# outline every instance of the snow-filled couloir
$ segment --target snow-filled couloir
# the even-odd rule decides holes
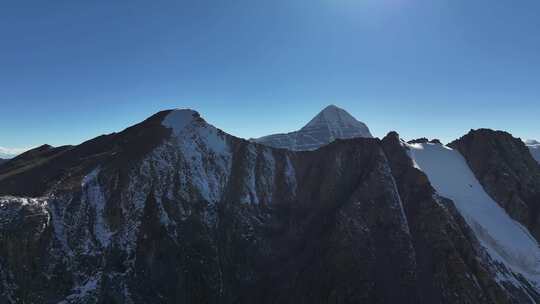
[[[441,144],[429,143],[419,143],[415,144],[407,144],[410,156],[416,167],[423,171],[428,177],[433,186],[439,194],[454,201],[457,208],[474,232],[479,241],[493,259],[503,264],[511,271],[522,275],[538,287],[540,287],[540,250],[536,241],[525,227],[511,218],[485,191],[469,167],[465,159],[459,152]]]

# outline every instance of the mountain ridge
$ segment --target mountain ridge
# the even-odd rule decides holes
[[[532,281],[515,271],[502,260],[493,258],[464,217],[459,205],[435,190],[429,177],[412,157],[410,147],[393,131],[383,139],[369,138],[336,139],[310,152],[274,148],[232,136],[207,123],[195,110],[165,110],[120,132],[94,138],[78,146],[59,148],[46,147],[29,153],[0,167],[0,298],[8,302],[116,303],[181,302],[233,303],[352,303],[533,303],[540,300],[540,294]],[[494,148],[498,154],[501,146],[513,151],[515,141],[505,140]],[[498,140],[500,134],[487,132],[481,134],[489,142]],[[522,154],[515,154],[516,162],[532,163]],[[526,176],[516,175],[516,183],[524,183]],[[425,140],[417,145],[443,145]]]

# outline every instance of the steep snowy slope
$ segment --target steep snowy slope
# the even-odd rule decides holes
[[[539,142],[535,140],[527,140],[525,143],[529,149],[534,159],[538,161],[540,164],[540,142]]]
[[[484,189],[513,219],[519,222],[528,229],[538,242],[540,242],[540,167],[537,162],[532,156],[529,149],[521,139],[517,138],[506,132],[486,129],[472,130],[465,135],[449,144],[448,146],[460,152]]]
[[[487,250],[492,258],[501,262],[514,272],[521,274],[539,287],[540,281],[540,250],[536,241],[522,225],[511,218],[484,190],[460,153],[448,147],[438,144],[425,143],[406,145],[410,150],[410,155],[417,167],[426,173],[430,181],[439,194],[453,200],[460,212],[473,230],[476,236]]]
[[[344,139],[361,137],[366,138],[371,138],[372,136],[367,126],[363,123],[357,120],[344,110],[334,105],[330,105],[324,109],[317,115],[306,125],[298,131],[285,134],[276,134],[254,139],[253,141],[277,148],[282,148],[299,151],[304,150],[314,150],[337,139]]]

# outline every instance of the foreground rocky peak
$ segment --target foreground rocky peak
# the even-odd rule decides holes
[[[385,156],[376,140],[338,142],[308,154],[275,149],[238,139],[220,132],[191,112],[173,111],[160,116],[159,123],[167,131],[152,149],[131,159],[129,165],[116,158],[125,159],[127,150],[116,148],[116,154],[102,158],[78,176],[78,187],[62,187],[66,179],[53,176],[45,197],[37,199],[4,196],[0,202],[0,279],[0,293],[7,302],[122,303],[149,303],[159,299],[165,303],[251,303],[256,301],[263,303],[368,301],[416,303],[419,297],[414,281],[414,260],[406,220]],[[111,135],[139,143],[138,131],[131,129],[128,134]],[[97,141],[95,148],[102,153],[106,146]],[[26,170],[39,172],[44,164]],[[65,170],[75,170],[67,163]],[[63,153],[74,154],[73,148]]]
[[[372,136],[367,126],[363,123],[357,120],[346,111],[334,105],[329,105],[318,114],[306,125],[298,131],[284,134],[276,134],[254,139],[254,141],[260,143],[277,148],[282,148],[299,151],[304,150],[314,150],[337,139],[360,138],[371,138]]]
[[[475,201],[449,199],[430,166],[425,153],[459,159],[457,150],[425,141],[407,145],[394,131],[382,140],[370,138],[337,139],[326,137],[326,145],[312,151],[278,149],[230,136],[204,121],[197,112],[189,109],[159,112],[145,121],[121,132],[99,137],[77,146],[45,149],[0,167],[0,303],[372,303],[534,303],[540,300],[534,278],[493,255],[484,241],[495,235],[490,230],[483,239],[464,208]],[[331,108],[312,123],[310,128],[338,121],[351,123],[350,119]],[[462,158],[459,168],[472,175]],[[457,185],[468,188],[474,179]],[[474,184],[474,191],[481,191],[481,186]]]

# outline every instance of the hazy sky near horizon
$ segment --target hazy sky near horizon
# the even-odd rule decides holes
[[[268,1],[236,0],[156,1],[128,0],[110,1],[36,1],[0,2],[0,33],[3,42],[0,48],[0,147],[23,148],[47,143],[53,145],[76,144],[101,134],[119,131],[163,109],[189,107],[197,110],[211,123],[232,134],[246,138],[297,130],[328,104],[336,104],[367,124],[375,136],[383,137],[389,130],[397,130],[404,138],[429,137],[449,141],[466,133],[469,129],[482,127],[506,130],[518,137],[540,139],[540,2],[535,0],[508,1],[486,0],[276,0]]]

